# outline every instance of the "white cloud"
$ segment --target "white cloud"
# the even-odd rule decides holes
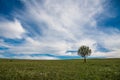
[[[38,1],[34,1],[29,2],[25,1],[24,2],[27,8],[27,12],[25,14],[23,12],[23,16],[24,15],[31,19],[32,17],[32,20],[36,21],[36,24],[40,26],[37,27],[42,27],[42,36],[38,36],[37,34],[36,39],[38,40],[34,40],[35,42],[37,41],[39,45],[31,45],[35,47],[28,51],[30,52],[32,52],[31,50],[33,49],[38,52],[43,53],[41,52],[47,53],[49,52],[55,54],[60,54],[65,55],[65,53],[68,49],[72,49],[77,48],[82,44],[81,41],[88,44],[93,45],[89,42],[93,41],[94,43],[94,39],[89,39],[85,42],[82,40],[87,39],[83,36],[86,35],[86,28],[92,28],[96,27],[96,22],[94,18],[94,16],[98,13],[102,12],[102,6],[101,1],[97,0],[88,1],[80,0],[82,1],[77,0],[73,1],[74,0],[67,0],[63,2],[64,1],[54,0],[52,1],[44,1],[41,7],[40,3]],[[47,26],[47,28],[44,28],[44,26],[41,26],[41,22],[45,23]],[[26,21],[26,18],[19,17],[20,15],[18,17],[21,19]],[[28,46],[27,48],[29,49]],[[32,2],[32,4],[30,3]],[[91,4],[92,2],[92,6]],[[89,31],[88,29],[87,31]],[[87,35],[86,37],[88,37]],[[38,48],[39,46],[39,50]],[[27,51],[29,50],[25,50]],[[27,16],[26,14],[27,13]],[[29,42],[28,43],[29,45]]]
[[[59,60],[59,58],[47,56],[32,56],[27,55],[23,56],[15,56],[12,58],[19,59],[32,59],[37,60],[35,59],[40,60]]]
[[[18,20],[13,21],[3,20],[5,21],[1,21],[0,24],[0,36],[7,38],[22,38],[22,37],[25,32],[25,31],[21,24]]]
[[[92,53],[91,57],[92,56],[93,57],[97,57],[110,58],[120,58],[120,50],[115,50],[117,51],[104,52],[96,52]]]
[[[120,42],[120,34],[113,34],[111,35],[105,35],[103,38],[103,43],[106,48],[113,50],[120,49],[120,44],[119,46]]]
[[[42,53],[49,54],[60,55],[64,55],[67,49],[68,45],[65,44],[67,43],[61,42],[63,43],[59,42],[54,42],[54,44],[46,41],[41,43],[42,42],[40,42],[37,40],[31,39],[33,38],[28,37],[27,39],[26,37],[26,41],[25,44],[20,44],[22,45],[15,47],[17,46],[11,46],[11,49],[9,49],[9,52],[12,52],[16,54],[44,54]]]
[[[117,54],[119,53],[118,49],[120,49],[119,42],[120,44],[120,40],[119,36],[120,32],[119,29],[116,33],[116,30],[112,29],[111,30],[110,32],[112,32],[109,36],[108,33],[101,31],[97,29],[97,23],[95,18],[97,15],[98,14],[103,13],[104,10],[102,6],[104,1],[98,0],[64,0],[66,1],[58,0],[51,0],[53,1],[46,0],[42,3],[38,1],[32,1],[34,0],[29,1],[25,1],[26,0],[23,1],[26,7],[26,9],[23,13],[23,11],[20,13],[16,13],[16,17],[20,19],[23,22],[33,22],[38,28],[42,35],[37,34],[33,37],[24,37],[25,39],[25,43],[18,46],[10,46],[9,52],[12,52],[16,54],[41,54],[48,53],[54,55],[77,55],[75,54],[66,54],[65,52],[68,50],[76,50],[82,45],[86,45],[90,46],[91,49],[92,47],[93,52],[92,56],[100,56],[102,55],[106,57],[113,56]],[[1,31],[3,32],[1,35],[2,36],[9,38],[21,38],[24,33],[26,32],[23,28],[21,24],[18,20],[17,20],[13,22],[6,22],[2,23]],[[112,50],[117,51],[116,54],[112,53],[114,52],[104,53],[99,52],[101,51],[96,52],[97,49],[96,44],[100,44],[104,46],[108,49],[112,51]],[[34,25],[31,26],[26,23],[27,27],[26,29],[30,29],[32,32]],[[8,26],[8,23],[10,27],[7,30],[6,26]],[[33,32],[30,34],[37,33],[33,31]],[[44,25],[41,24],[45,23],[44,24]],[[5,33],[5,32],[7,32],[9,33]],[[29,56],[28,56],[29,58],[31,57]],[[33,57],[36,58],[38,57]],[[1,25],[1,21],[0,23]]]

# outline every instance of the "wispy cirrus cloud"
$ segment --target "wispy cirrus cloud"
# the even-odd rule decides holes
[[[76,51],[81,45],[87,45],[91,47],[93,51],[92,57],[93,56],[113,57],[118,57],[115,55],[119,55],[119,51],[120,47],[118,44],[120,43],[119,37],[120,33],[120,30],[115,27],[112,28],[108,27],[110,28],[105,27],[102,29],[103,26],[98,25],[96,18],[99,19],[100,15],[100,14],[104,14],[105,11],[103,6],[108,3],[104,0],[103,1],[99,0],[89,0],[91,1],[85,0],[65,0],[67,1],[56,0],[48,1],[50,0],[42,1],[44,0],[39,1],[35,1],[31,0],[32,1],[22,1],[23,5],[24,3],[25,9],[23,10],[19,10],[19,12],[14,12],[13,16],[14,14],[15,21],[11,22],[12,21],[6,21],[0,22],[1,25],[2,23],[2,26],[0,26],[1,32],[3,32],[0,36],[7,38],[23,38],[24,42],[19,45],[16,46],[8,44],[4,42],[3,44],[9,45],[9,49],[6,51],[8,52],[16,54],[27,54],[28,56],[31,54],[51,54],[55,56],[67,56],[65,55],[72,56],[77,56],[76,52],[72,54],[69,51],[70,50]],[[98,48],[99,44],[104,48],[109,50],[109,52],[103,52],[99,49]],[[46,59],[50,59],[45,57],[44,57]],[[7,26],[9,26],[8,30]],[[70,53],[66,53],[67,51]],[[29,57],[27,58],[31,58],[33,57]]]

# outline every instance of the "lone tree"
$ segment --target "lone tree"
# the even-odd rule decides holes
[[[84,57],[84,61],[86,64],[86,57],[89,56],[90,56],[91,52],[92,52],[90,48],[87,46],[84,45],[82,46],[78,49],[78,55],[81,55],[79,56]]]

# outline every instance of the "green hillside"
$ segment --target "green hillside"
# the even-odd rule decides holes
[[[83,63],[83,60],[20,60],[4,59],[0,59],[0,80],[120,80],[120,59],[90,59],[86,62],[88,63]]]

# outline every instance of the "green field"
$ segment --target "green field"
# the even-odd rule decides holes
[[[86,62],[88,63],[83,63],[83,60],[14,60],[4,59],[0,59],[0,80],[120,80],[120,59],[90,59]]]

